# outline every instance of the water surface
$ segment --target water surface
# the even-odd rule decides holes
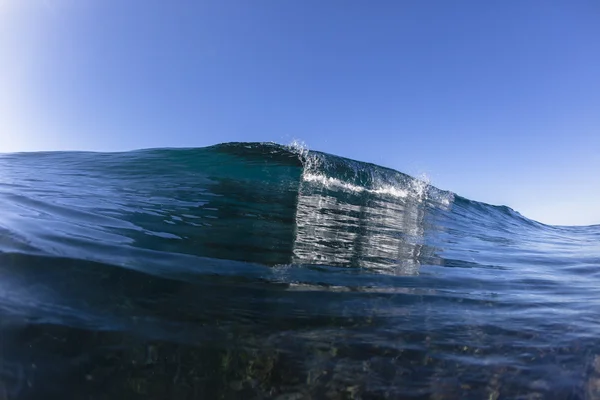
[[[165,149],[115,153],[41,153],[0,155],[0,399],[202,399],[206,398],[353,399],[409,398],[420,399],[600,399],[600,227],[555,227],[529,220],[507,207],[488,205],[437,189],[400,172],[323,153],[265,143],[232,143],[197,149]]]

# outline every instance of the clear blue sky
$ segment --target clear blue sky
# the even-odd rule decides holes
[[[304,141],[310,148],[387,166],[415,175],[426,173],[434,185],[480,201],[509,205],[527,216],[547,223],[570,224],[600,223],[600,3],[596,1],[507,0],[503,1],[459,0],[455,1],[255,0],[166,1],[162,0],[0,0],[0,152],[47,150],[123,150],[152,147],[196,147],[228,141]]]

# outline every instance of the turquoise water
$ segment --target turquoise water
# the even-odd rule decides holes
[[[555,227],[529,220],[508,207],[486,205],[436,188],[396,171],[301,148],[257,143],[232,143],[197,149],[165,149],[115,153],[39,153],[0,155],[0,399],[210,399],[214,398],[347,399],[413,398],[418,399],[600,399],[600,227]]]

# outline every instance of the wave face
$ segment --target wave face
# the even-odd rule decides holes
[[[551,227],[529,220],[507,207],[490,206],[440,190],[400,172],[302,148],[260,143],[228,143],[205,148],[145,150],[123,153],[43,153],[0,155],[0,399],[71,398],[75,399],[310,398],[491,398],[600,399],[600,227]]]

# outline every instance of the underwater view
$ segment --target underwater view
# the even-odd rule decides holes
[[[600,226],[549,226],[529,219],[508,207],[489,205],[435,188],[424,181],[390,169],[302,148],[268,143],[227,143],[203,148],[142,150],[118,153],[66,152],[0,154],[0,400],[17,399],[480,399],[600,399]]]

